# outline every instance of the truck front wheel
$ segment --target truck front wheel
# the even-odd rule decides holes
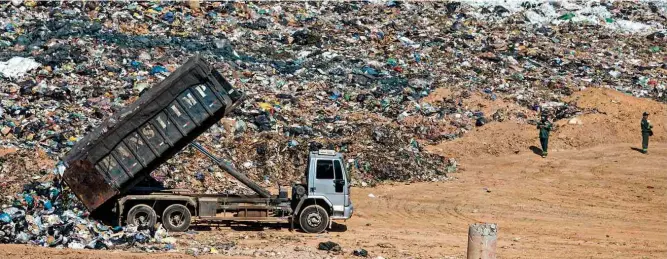
[[[299,217],[299,222],[302,229],[303,230],[308,233],[320,233],[324,231],[327,227],[329,223],[329,216],[325,209],[318,205],[310,205],[303,209]]]
[[[127,224],[130,225],[148,227],[152,227],[156,224],[157,220],[157,216],[155,211],[149,206],[144,204],[139,204],[132,207],[129,211],[127,217]]]
[[[168,207],[164,210],[162,218],[163,224],[166,230],[174,232],[181,232],[185,231],[189,228],[191,221],[191,214],[189,210],[186,206],[179,204],[173,204]]]

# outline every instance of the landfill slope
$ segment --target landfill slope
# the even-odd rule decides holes
[[[578,107],[584,109],[597,109],[595,113],[585,114],[556,122],[549,143],[549,150],[562,150],[577,149],[606,144],[629,143],[628,149],[632,147],[641,148],[640,120],[643,112],[650,112],[649,119],[653,126],[654,135],[650,140],[649,148],[654,143],[665,143],[667,139],[667,104],[634,97],[614,90],[589,88],[583,91],[577,91],[566,100],[575,102]],[[427,150],[443,155],[461,158],[463,157],[496,156],[519,153],[532,153],[531,147],[539,148],[538,130],[535,125],[513,121],[493,122],[469,132],[466,137],[425,147]],[[577,125],[573,118],[581,122]]]

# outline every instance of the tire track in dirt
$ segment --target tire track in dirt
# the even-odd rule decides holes
[[[316,250],[318,243],[330,240],[340,244],[344,250],[343,257],[347,257],[353,249],[364,248],[372,255],[388,258],[441,258],[445,257],[464,258],[467,241],[468,224],[479,221],[499,223],[498,258],[667,258],[667,192],[667,159],[658,159],[667,157],[667,143],[654,143],[650,155],[643,155],[629,149],[627,144],[595,147],[583,150],[555,151],[546,159],[536,158],[533,153],[496,157],[487,157],[460,161],[466,170],[454,174],[459,180],[438,183],[388,184],[370,188],[352,188],[355,216],[343,224],[348,230],[315,235],[283,230],[264,230],[269,235],[257,235],[225,229],[198,232],[197,239],[214,239],[221,235],[250,237],[237,240],[237,249],[283,249],[287,247],[305,247],[314,251],[318,257],[332,256]],[[153,254],[112,255],[98,251],[82,254],[78,251],[43,249],[44,258],[56,257],[63,258],[148,258]],[[30,258],[32,247],[18,246],[24,252],[17,253],[13,250],[12,258]],[[492,192],[482,191],[487,186]],[[376,198],[369,197],[371,192]]]

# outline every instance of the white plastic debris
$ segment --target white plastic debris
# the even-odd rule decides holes
[[[372,198],[376,198],[377,197],[373,194],[371,193],[367,195],[369,196],[368,197]]]
[[[18,78],[22,77],[29,71],[40,67],[41,64],[30,58],[18,57],[14,57],[9,60],[5,62],[0,62],[0,72],[4,77],[13,78]]]
[[[571,118],[568,122],[568,124],[573,125],[581,125],[584,123],[581,120],[581,119],[574,117],[576,118]]]

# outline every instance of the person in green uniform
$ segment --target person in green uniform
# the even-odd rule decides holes
[[[537,129],[539,129],[539,136],[542,152],[542,156],[543,158],[547,156],[548,152],[548,144],[549,134],[552,128],[552,124],[550,123],[548,119],[548,115],[544,115],[543,114],[542,119],[539,123],[538,122]]]
[[[653,135],[652,128],[653,127],[648,119],[648,115],[650,115],[646,112],[644,112],[642,118],[641,123],[642,143],[642,153],[646,154],[648,149],[649,137]]]

